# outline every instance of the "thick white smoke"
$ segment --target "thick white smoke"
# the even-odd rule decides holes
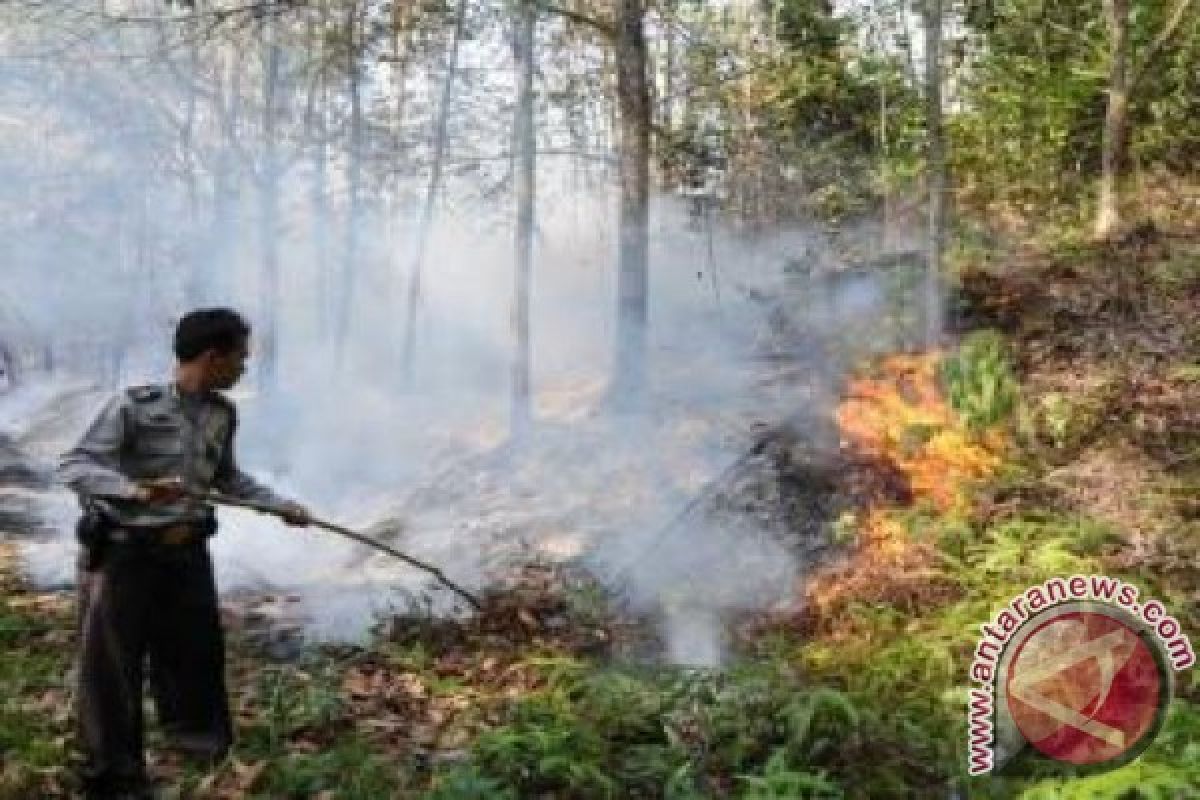
[[[820,234],[802,230],[747,240],[669,196],[655,199],[651,241],[649,392],[640,412],[606,413],[615,313],[615,197],[609,168],[577,163],[548,155],[540,163],[532,316],[535,433],[523,449],[507,450],[513,279],[512,207],[502,168],[452,172],[442,192],[424,263],[413,369],[406,376],[402,355],[407,297],[424,173],[416,168],[389,190],[372,190],[405,154],[370,157],[354,260],[345,262],[348,215],[344,178],[329,181],[327,204],[312,202],[317,152],[294,146],[273,198],[280,218],[269,228],[262,212],[262,141],[252,97],[235,126],[182,150],[179,112],[189,97],[176,71],[147,57],[135,67],[119,59],[91,64],[0,61],[0,232],[9,248],[0,289],[0,340],[21,356],[21,387],[0,396],[0,429],[43,466],[69,445],[114,387],[169,379],[171,328],[180,314],[199,303],[239,307],[256,327],[255,356],[262,359],[268,319],[278,319],[276,378],[269,385],[252,378],[234,394],[241,408],[239,455],[243,468],[342,524],[397,535],[395,543],[476,588],[506,566],[526,558],[580,559],[621,586],[639,607],[663,611],[673,658],[711,664],[722,653],[722,614],[782,601],[805,563],[754,519],[695,520],[660,543],[654,536],[753,442],[753,424],[820,420],[836,368],[830,333],[869,343],[878,335],[886,291],[872,276],[843,283],[813,300],[794,267],[825,269],[835,261]],[[373,613],[404,604],[429,586],[425,576],[372,557],[328,533],[294,530],[248,512],[222,511],[222,532],[213,544],[222,589],[298,596],[294,607],[316,636],[353,639],[367,631]],[[25,551],[34,579],[56,585],[71,581],[71,498],[59,491],[37,501],[52,535],[29,540]],[[454,124],[460,140],[486,151],[488,131],[470,140],[472,118],[493,119],[475,86]],[[278,304],[270,304],[262,269],[266,236],[278,247]],[[214,110],[212,94],[197,94],[193,129],[212,131]],[[335,295],[352,285],[345,341],[338,343]],[[261,66],[251,51],[244,64],[247,93]],[[412,79],[427,88],[438,80],[419,63]],[[221,210],[221,179],[237,184]],[[330,158],[328,169],[344,176],[346,159]],[[410,152],[428,156],[428,142]]]

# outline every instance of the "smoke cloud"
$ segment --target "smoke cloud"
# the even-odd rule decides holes
[[[362,208],[353,217],[345,180],[349,156],[304,138],[301,82],[293,73],[278,123],[286,168],[272,185],[263,174],[262,57],[252,39],[153,56],[144,34],[96,34],[91,45],[112,58],[45,60],[28,54],[62,42],[49,33],[32,42],[8,34],[0,61],[0,231],[8,245],[0,291],[0,343],[17,357],[16,386],[0,394],[0,430],[43,468],[74,440],[108,393],[120,386],[168,379],[172,324],[196,305],[230,305],[245,312],[256,328],[255,359],[274,345],[274,378],[254,373],[233,395],[241,410],[239,457],[243,468],[334,521],[381,534],[465,584],[481,588],[507,567],[530,558],[583,562],[641,609],[661,614],[672,659],[712,665],[722,658],[725,614],[785,602],[817,543],[790,540],[777,521],[708,507],[680,522],[679,513],[754,445],[758,428],[777,426],[814,441],[829,439],[830,390],[850,356],[888,343],[882,323],[892,290],[877,274],[827,282],[838,259],[815,229],[747,238],[670,195],[655,198],[651,242],[649,392],[637,413],[609,414],[607,400],[615,317],[615,185],[610,165],[549,155],[540,160],[532,317],[535,432],[522,448],[508,448],[514,214],[502,162],[450,173],[441,195],[424,259],[414,361],[407,371],[402,352],[425,174],[415,167],[389,179],[405,152],[382,159],[379,140],[363,158]],[[316,638],[359,639],[376,614],[420,601],[429,588],[425,576],[376,558],[326,533],[294,530],[247,512],[221,510],[222,531],[213,544],[222,591],[296,597],[286,608]],[[71,582],[73,502],[54,490],[34,500],[46,531],[24,540],[28,568],[37,581],[61,586]],[[488,150],[489,130],[471,131],[470,119],[503,119],[504,102],[486,106],[487,85],[465,89],[456,121],[456,157]],[[436,65],[418,59],[409,78],[418,96],[437,84]],[[367,71],[365,94],[382,93],[386,82],[381,68]],[[277,258],[278,284],[273,289],[265,266],[268,241]],[[424,108],[403,131],[427,131],[432,109]],[[345,108],[331,103],[329,127],[345,126]],[[433,611],[451,612],[452,598],[434,595]],[[180,65],[194,67],[195,85],[179,78]],[[351,311],[339,331],[339,302]]]

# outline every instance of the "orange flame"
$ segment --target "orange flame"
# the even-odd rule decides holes
[[[853,379],[835,413],[842,438],[847,447],[890,464],[907,478],[914,500],[928,502],[943,513],[961,513],[969,510],[971,485],[993,474],[1001,463],[1008,438],[996,429],[973,435],[941,395],[936,370],[942,354],[935,352],[894,355],[883,360],[869,375]],[[897,508],[876,501],[859,516],[859,546],[850,561],[812,579],[804,590],[806,606],[819,620],[854,600],[883,602],[903,606],[917,607],[932,594],[941,594],[949,588],[938,585],[933,546],[912,539]]]
[[[843,439],[854,448],[887,461],[896,466],[908,479],[915,497],[929,499],[942,511],[964,510],[969,501],[967,491],[971,484],[994,473],[1005,445],[1003,436],[994,431],[980,437],[973,436],[942,397],[938,387],[936,371],[940,353],[932,352],[916,355],[894,355],[883,361],[876,376],[851,380],[846,398],[837,408],[835,414]]]

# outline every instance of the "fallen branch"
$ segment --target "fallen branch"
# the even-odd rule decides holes
[[[315,517],[310,517],[311,524],[350,539],[384,553],[432,575],[442,584],[463,598],[476,611],[481,610],[481,604],[475,596],[449,579],[439,568],[402,552],[388,545],[340,525]],[[282,517],[284,512],[275,506],[243,500],[216,492],[209,492],[198,496],[198,499],[216,504],[241,508]]]

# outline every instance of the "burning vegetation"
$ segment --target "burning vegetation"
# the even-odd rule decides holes
[[[846,452],[849,480],[859,505],[838,522],[854,539],[847,559],[821,572],[803,587],[805,625],[827,631],[837,628],[839,613],[850,603],[884,603],[913,614],[958,595],[958,589],[940,570],[937,543],[915,539],[905,518],[913,507],[942,515],[961,516],[971,509],[972,489],[997,472],[1010,445],[1007,434],[996,426],[973,430],[948,401],[938,371],[946,356],[939,352],[891,355],[874,366],[870,373],[852,378],[835,414]]]

